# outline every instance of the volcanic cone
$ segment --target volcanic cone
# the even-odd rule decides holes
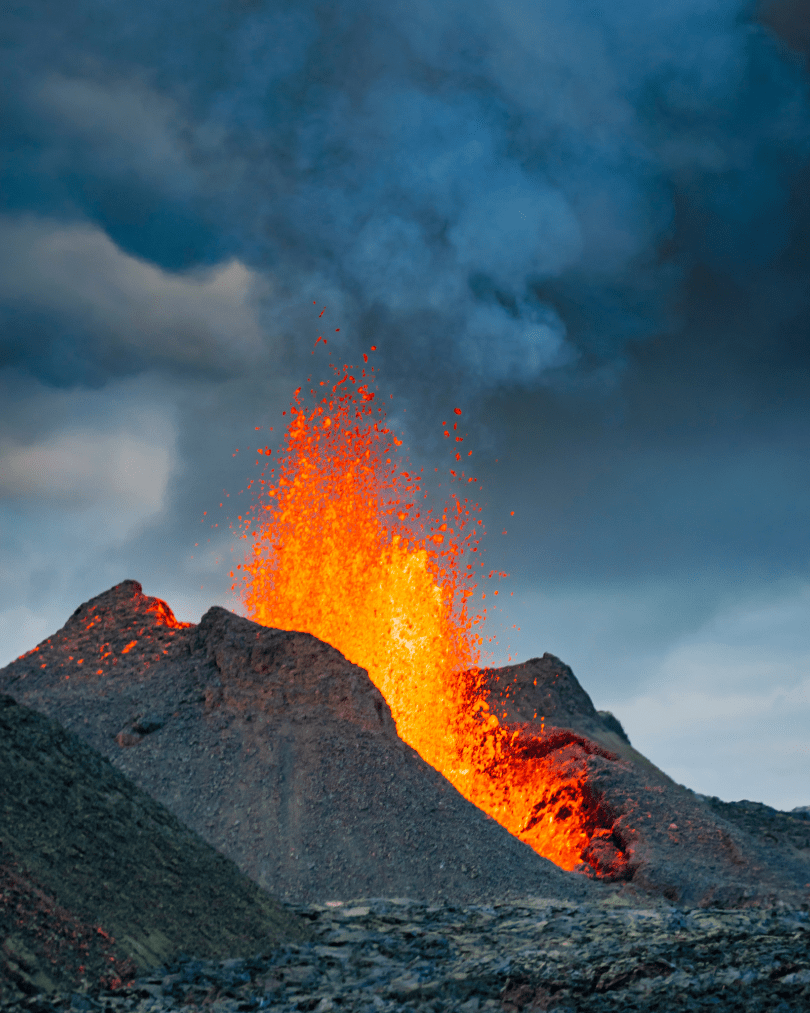
[[[0,672],[0,690],[61,722],[272,894],[295,901],[342,899],[365,896],[409,896],[415,899],[452,898],[460,903],[530,894],[584,899],[597,887],[585,878],[556,868],[472,805],[398,737],[386,702],[362,669],[347,662],[339,652],[307,634],[268,629],[216,607],[207,612],[197,627],[178,623],[166,603],[143,595],[140,584],[127,580],[78,608],[62,629]]]

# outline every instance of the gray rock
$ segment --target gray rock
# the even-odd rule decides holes
[[[85,993],[36,999],[40,1013],[61,1010],[162,1010],[210,1006],[221,1013],[268,1008],[284,1013],[303,1010],[451,1011],[455,1013],[513,1013],[545,1009],[581,1013],[731,1009],[751,1013],[767,1010],[802,1010],[810,1007],[810,921],[807,911],[778,907],[767,911],[681,910],[663,905],[633,907],[615,903],[571,903],[538,898],[515,904],[461,906],[450,903],[424,905],[412,900],[371,898],[334,905],[305,905],[295,909],[311,926],[314,940],[242,960],[210,961],[188,958],[159,967],[122,990],[91,988]],[[10,1007],[6,1013],[23,1013],[23,1004]]]
[[[210,957],[248,955],[263,946],[285,941],[302,941],[308,937],[307,924],[284,908],[147,794],[140,790],[101,755],[50,718],[0,696],[0,1003],[16,996],[78,985],[84,976],[122,978],[184,951],[196,951]]]
[[[631,745],[629,738],[620,722],[610,711],[600,709],[597,713],[608,731],[615,733],[623,741],[628,745]]]

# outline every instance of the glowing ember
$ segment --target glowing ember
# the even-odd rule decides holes
[[[441,513],[423,512],[422,476],[405,469],[396,454],[401,442],[385,424],[385,414],[369,387],[374,371],[365,355],[365,368],[337,371],[337,382],[310,389],[311,401],[296,390],[285,443],[278,463],[258,480],[262,494],[242,521],[242,537],[252,542],[242,569],[241,591],[247,616],[266,626],[308,632],[339,649],[349,660],[365,668],[389,704],[400,736],[472,802],[541,854],[568,870],[579,864],[594,825],[583,795],[585,772],[580,754],[537,748],[538,737],[521,737],[502,728],[478,690],[481,615],[470,616],[467,605],[475,590],[476,555],[482,527],[479,506],[454,493]],[[456,422],[442,426],[459,463],[463,439]],[[468,488],[475,480],[452,470],[452,479]],[[259,448],[259,455],[271,456],[270,448]]]

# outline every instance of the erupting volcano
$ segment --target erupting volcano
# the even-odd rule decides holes
[[[364,354],[364,367],[335,370],[335,381],[295,390],[286,436],[275,467],[265,469],[257,483],[260,494],[241,521],[241,536],[250,542],[239,587],[247,616],[262,625],[309,633],[337,648],[349,660],[365,669],[390,706],[400,736],[472,802],[541,855],[570,871],[588,859],[588,846],[604,815],[587,788],[583,757],[596,749],[571,748],[541,722],[507,729],[490,710],[480,684],[481,616],[468,610],[483,565],[477,555],[483,527],[479,506],[464,495],[477,481],[461,470],[463,436],[458,429],[459,408],[450,423],[443,423],[443,436],[452,442],[455,464],[449,475],[456,488],[440,512],[427,508],[422,474],[405,467],[398,453],[401,441],[386,424],[386,411],[375,402],[374,369]],[[268,458],[272,452],[267,446],[257,451]]]

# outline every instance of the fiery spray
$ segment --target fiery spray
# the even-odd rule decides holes
[[[274,468],[266,468],[258,482],[261,494],[242,521],[242,537],[251,542],[242,570],[241,592],[247,616],[264,625],[307,632],[339,649],[349,661],[364,667],[390,706],[400,737],[452,782],[463,795],[540,853],[567,869],[575,868],[590,837],[581,803],[581,772],[575,764],[550,770],[548,756],[524,748],[499,723],[478,691],[482,615],[471,615],[467,606],[476,589],[477,554],[483,529],[479,505],[453,492],[441,512],[426,511],[422,475],[403,468],[397,452],[401,442],[390,429],[370,387],[373,370],[364,354],[364,368],[336,370],[336,382],[294,392],[285,444]],[[444,435],[456,445],[456,462],[462,459],[456,419],[444,426]],[[460,465],[449,472],[457,487],[468,490],[476,480],[464,476]],[[259,455],[270,456],[271,448],[259,448]]]

